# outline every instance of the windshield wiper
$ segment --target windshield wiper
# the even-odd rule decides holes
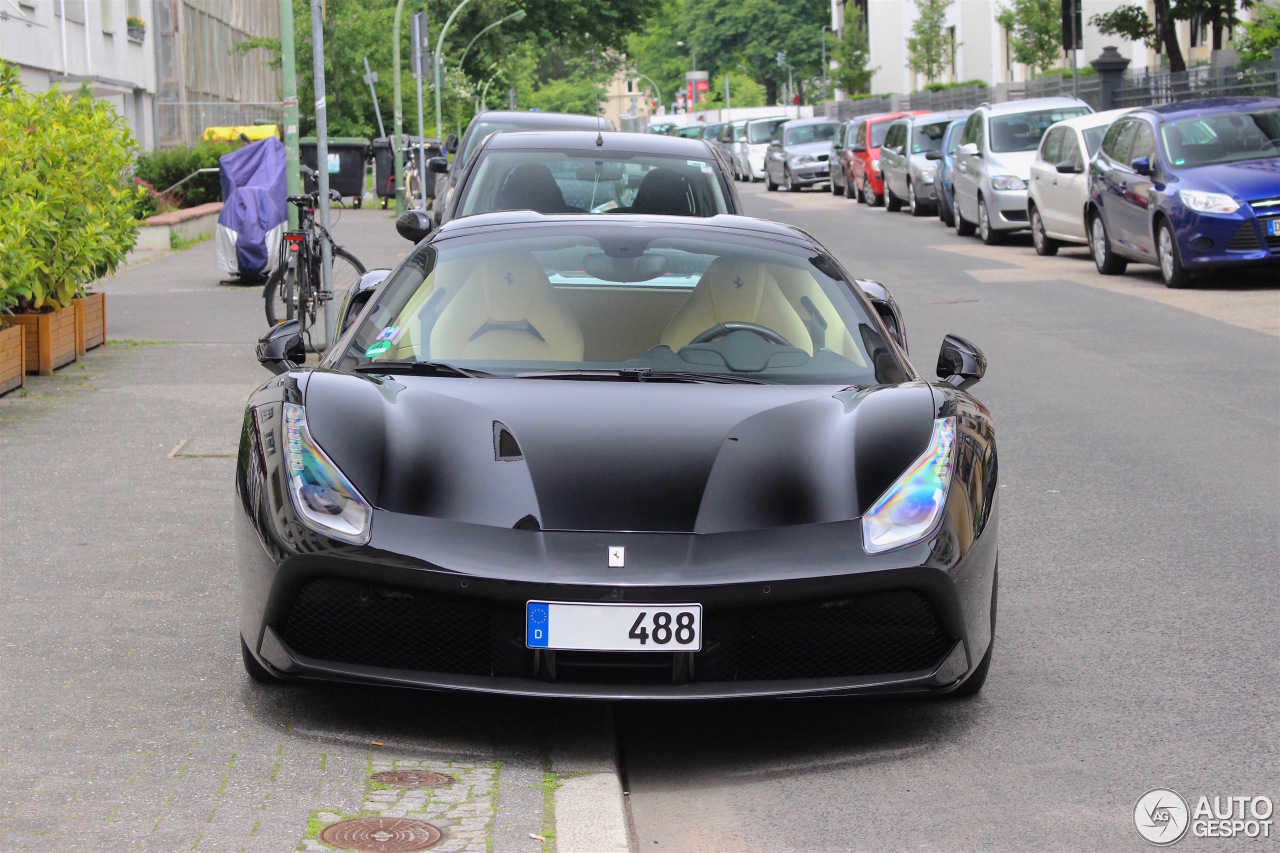
[[[514,378],[529,379],[569,379],[631,381],[642,382],[653,381],[725,384],[773,384],[766,380],[743,376],[677,371],[655,371],[649,368],[633,368],[607,369],[571,369],[536,371],[516,374]]]
[[[408,374],[430,376],[451,376],[469,378],[480,378],[493,377],[491,373],[459,367],[446,362],[430,361],[384,361],[380,362],[370,362],[353,367],[354,372],[365,373]]]

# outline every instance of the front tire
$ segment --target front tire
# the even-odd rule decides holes
[[[1034,248],[1039,256],[1053,256],[1057,254],[1059,247],[1059,242],[1047,236],[1044,229],[1041,214],[1033,204],[1030,211],[1030,222]]]
[[[830,188],[832,195],[842,196],[846,193],[844,184],[838,184],[834,177],[834,169],[831,173]]]
[[[923,207],[920,203],[916,193],[914,182],[908,182],[908,207],[909,211],[913,217],[922,217],[925,213]]]
[[[964,218],[957,202],[953,209],[954,227],[957,235],[961,237],[971,237],[975,232],[976,228],[975,224],[968,221]]]
[[[795,183],[788,167],[784,167],[783,174],[783,188],[789,192],[799,192],[802,188],[801,186]]]
[[[778,185],[773,182],[771,174],[766,165],[764,179],[767,191],[773,192],[778,190]]]
[[[297,269],[282,263],[273,271],[263,290],[265,314],[268,325],[272,326],[289,319],[293,319],[296,313]]]
[[[869,207],[878,207],[881,201],[881,197],[876,195],[873,191],[870,183],[869,178],[864,177],[862,192],[862,201]]]
[[[1090,239],[1090,249],[1098,272],[1103,275],[1116,275],[1123,274],[1127,267],[1127,261],[1115,255],[1101,214],[1095,210],[1090,219],[1089,229]]]
[[[895,213],[902,209],[903,204],[902,200],[893,193],[886,181],[884,196],[886,212]]]
[[[978,213],[979,218],[978,227],[979,236],[984,244],[990,246],[1000,244],[1003,240],[1003,234],[992,227],[985,199],[979,196]]]
[[[1177,242],[1171,226],[1167,220],[1161,220],[1157,233],[1157,244],[1158,258],[1163,280],[1168,288],[1175,289],[1182,289],[1191,285],[1191,276],[1183,265],[1178,252]]]

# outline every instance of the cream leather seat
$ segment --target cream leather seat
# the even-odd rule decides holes
[[[431,360],[475,359],[480,360],[581,361],[584,353],[583,335],[572,315],[562,304],[537,261],[529,253],[508,253],[483,257],[456,295],[443,310],[431,333],[429,348]]]
[[[766,265],[742,259],[722,257],[712,262],[687,299],[672,318],[663,334],[661,342],[676,351],[687,345],[699,334],[724,322],[748,322],[763,326],[779,333],[792,345],[812,355],[812,341],[804,323],[788,302]]]

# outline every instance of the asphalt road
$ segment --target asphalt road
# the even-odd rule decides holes
[[[966,336],[985,350],[990,368],[974,393],[995,412],[1001,467],[1001,567],[997,643],[990,677],[980,697],[965,701],[799,701],[618,708],[619,731],[637,850],[1138,850],[1146,847],[1133,828],[1133,805],[1149,788],[1169,787],[1183,795],[1280,795],[1280,591],[1280,346],[1280,283],[1252,278],[1175,296],[1174,308],[1153,267],[1111,282],[1095,275],[1086,250],[1066,249],[1052,262],[1036,257],[1027,237],[991,249],[928,220],[872,209],[826,193],[774,194],[757,185],[741,190],[748,212],[798,225],[826,244],[855,276],[877,279],[891,288],[904,309],[913,361],[927,373],[945,332]],[[1214,850],[1232,842],[1186,838],[1179,847]],[[1236,840],[1242,849],[1276,849],[1270,841]]]

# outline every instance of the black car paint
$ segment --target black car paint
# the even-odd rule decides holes
[[[254,658],[276,675],[547,696],[683,698],[861,692],[948,692],[976,668],[991,641],[998,524],[997,460],[991,415],[975,398],[945,383],[913,381],[871,388],[530,381],[344,374],[325,368],[286,372],[267,381],[248,400],[237,461],[235,524],[241,595],[240,632]],[[303,658],[280,639],[291,608],[308,581],[343,578],[364,585],[517,609],[532,599],[648,603],[699,601],[713,624],[718,614],[907,588],[925,596],[954,647],[933,670],[853,677],[743,682],[675,678],[671,684],[598,684],[557,679],[554,653],[530,652],[530,670],[520,678],[406,671]],[[312,435],[375,507],[369,545],[348,545],[313,532],[299,521],[283,485],[281,404],[305,402]],[[938,532],[920,543],[879,555],[865,553],[859,516],[926,447],[936,417],[958,418],[955,474]],[[497,452],[496,426],[510,430],[519,445],[519,459]],[[627,547],[626,569],[606,568],[606,547]],[[463,228],[446,228],[431,239],[444,239]],[[783,228],[789,240],[806,242],[799,232]],[[762,237],[781,227],[760,223]]]

